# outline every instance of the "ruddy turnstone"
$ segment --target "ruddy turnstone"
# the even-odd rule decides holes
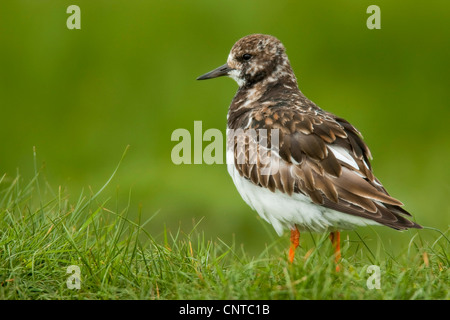
[[[277,38],[269,35],[255,34],[244,37],[236,42],[232,48],[226,64],[199,77],[198,81],[228,75],[238,83],[239,88],[229,107],[227,125],[227,166],[236,188],[246,203],[275,228],[280,237],[285,227],[291,230],[291,243],[288,261],[293,262],[295,251],[299,244],[300,231],[329,232],[334,249],[336,264],[340,258],[340,230],[349,230],[359,226],[372,225],[383,225],[399,230],[422,227],[405,217],[411,215],[403,209],[400,201],[390,196],[378,179],[373,174],[370,162],[371,154],[359,131],[347,121],[329,112],[323,110],[310,100],[299,90],[296,78],[282,44]],[[272,135],[276,130],[277,136],[276,142]]]

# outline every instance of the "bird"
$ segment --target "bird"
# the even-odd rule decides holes
[[[370,225],[383,226],[398,230],[405,230],[411,228],[422,229],[420,225],[411,220],[411,214],[402,208],[403,203],[390,195],[374,174],[371,165],[372,155],[360,132],[350,122],[323,109],[307,98],[300,90],[284,46],[275,36],[262,34],[252,34],[239,39],[232,47],[225,64],[197,78],[203,80],[227,76],[238,82],[238,89],[230,104],[227,116],[227,137],[226,158],[227,170],[243,200],[265,220],[272,225],[280,237],[286,229],[290,231],[289,263],[293,263],[301,232],[328,233],[333,247],[336,272],[340,270],[341,251],[340,235],[342,231]]]

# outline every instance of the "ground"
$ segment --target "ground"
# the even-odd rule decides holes
[[[226,243],[219,239],[208,239],[203,235],[201,222],[187,232],[180,229],[175,232],[170,232],[161,227],[161,234],[154,236],[146,232],[146,225],[152,222],[152,218],[142,219],[147,214],[140,212],[137,217],[130,218],[128,207],[113,209],[112,200],[99,201],[105,197],[103,187],[96,193],[82,194],[73,204],[62,187],[54,191],[37,175],[26,184],[20,176],[14,178],[2,177],[0,184],[0,299],[449,299],[449,231],[429,230],[434,235],[431,239],[422,237],[421,231],[410,231],[411,239],[408,246],[401,252],[394,255],[381,244],[376,251],[371,250],[357,233],[342,240],[341,271],[336,273],[332,248],[326,235],[301,235],[311,239],[314,245],[310,247],[299,246],[293,265],[288,262],[288,236],[273,241],[257,255],[250,255],[242,244]],[[379,284],[374,271],[379,267]],[[80,280],[78,289],[76,279]]]

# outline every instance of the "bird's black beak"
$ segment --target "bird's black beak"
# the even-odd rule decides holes
[[[230,71],[234,70],[227,65],[229,64],[225,64],[203,75],[198,77],[197,80],[203,80],[215,78],[228,75]]]

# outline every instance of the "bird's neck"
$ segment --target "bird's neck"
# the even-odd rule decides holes
[[[239,88],[231,103],[228,113],[228,127],[235,129],[241,127],[246,122],[246,118],[250,116],[250,111],[258,108],[275,106],[280,103],[285,103],[287,98],[294,99],[299,98],[303,96],[298,87],[297,81],[293,72],[291,71],[278,74],[279,75],[274,74],[267,77],[260,81],[249,86],[244,85]]]

